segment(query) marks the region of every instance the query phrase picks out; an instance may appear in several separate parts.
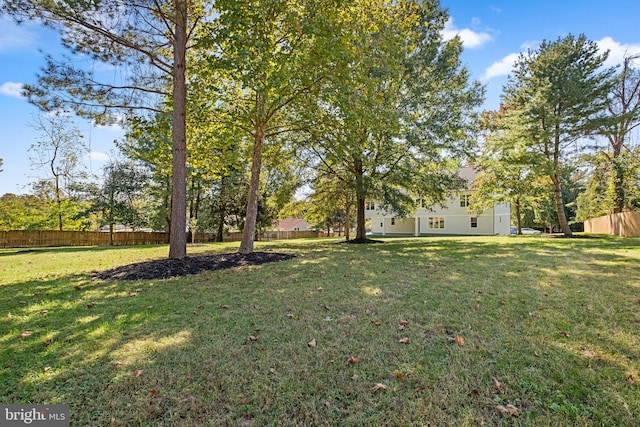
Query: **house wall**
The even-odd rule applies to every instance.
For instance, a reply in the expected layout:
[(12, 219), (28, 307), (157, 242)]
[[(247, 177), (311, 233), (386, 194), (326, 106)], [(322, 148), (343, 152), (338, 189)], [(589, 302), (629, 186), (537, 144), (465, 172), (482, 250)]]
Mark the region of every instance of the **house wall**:
[[(396, 217), (395, 225), (391, 225), (391, 214), (383, 212), (378, 209), (364, 211), (366, 218), (371, 220), (371, 231), (375, 234), (398, 234), (415, 235), (416, 231), (420, 234), (436, 234), (483, 235), (510, 234), (510, 205), (498, 205), (480, 214), (469, 213), (466, 206), (460, 206), (460, 194), (470, 195), (471, 191), (462, 193), (455, 193), (448, 197), (445, 207), (435, 206), (431, 209), (423, 208), (418, 208), (412, 217), (401, 219)], [(444, 228), (431, 228), (429, 218), (444, 218)], [(471, 227), (471, 218), (476, 218), (477, 227)], [(439, 219), (436, 224), (440, 225)]]

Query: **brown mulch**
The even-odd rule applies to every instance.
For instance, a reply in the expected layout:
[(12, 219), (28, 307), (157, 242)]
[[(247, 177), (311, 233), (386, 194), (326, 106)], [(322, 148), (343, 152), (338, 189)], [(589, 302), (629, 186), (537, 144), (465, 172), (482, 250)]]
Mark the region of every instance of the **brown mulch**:
[(246, 255), (236, 253), (213, 255), (192, 256), (181, 259), (171, 259), (167, 258), (137, 263), (123, 266), (112, 269), (94, 273), (93, 278), (105, 280), (138, 280), (165, 279), (173, 277), (190, 275), (210, 271), (263, 264), (288, 260), (294, 258), (295, 255), (281, 253), (261, 252), (256, 252)]

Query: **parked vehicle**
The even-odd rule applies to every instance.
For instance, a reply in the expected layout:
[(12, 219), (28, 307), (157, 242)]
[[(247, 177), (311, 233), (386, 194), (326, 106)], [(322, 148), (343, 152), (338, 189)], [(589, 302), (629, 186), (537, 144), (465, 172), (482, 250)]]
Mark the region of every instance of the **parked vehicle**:
[[(541, 231), (534, 229), (525, 227), (521, 229), (521, 231), (523, 235), (527, 234), (531, 235), (532, 234), (541, 234)], [(517, 227), (511, 226), (510, 229), (510, 233), (513, 234), (517, 234)]]

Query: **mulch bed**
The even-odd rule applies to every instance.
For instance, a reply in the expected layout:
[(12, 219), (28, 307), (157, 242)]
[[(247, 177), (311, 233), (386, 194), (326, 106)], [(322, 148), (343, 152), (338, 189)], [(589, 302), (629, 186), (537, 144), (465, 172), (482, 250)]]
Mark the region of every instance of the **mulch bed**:
[(123, 266), (112, 269), (94, 273), (93, 278), (105, 280), (141, 280), (164, 279), (201, 273), (206, 271), (210, 271), (263, 264), (288, 260), (294, 258), (295, 255), (279, 253), (261, 252), (256, 252), (246, 255), (236, 253), (187, 257), (182, 259), (162, 259), (137, 263)]

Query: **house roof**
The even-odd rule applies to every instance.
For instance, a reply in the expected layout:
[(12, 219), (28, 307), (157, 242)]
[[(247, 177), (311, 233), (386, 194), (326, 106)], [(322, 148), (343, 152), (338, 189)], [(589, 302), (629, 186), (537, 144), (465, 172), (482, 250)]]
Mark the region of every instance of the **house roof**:
[(477, 175), (477, 171), (474, 168), (470, 167), (460, 167), (457, 172), (460, 177), (467, 181), (467, 189), (472, 189), (473, 183)]
[(281, 220), (277, 223), (276, 227), (283, 230), (289, 230), (293, 229), (297, 225), (303, 222), (309, 225), (304, 219), (296, 218), (288, 218)]

